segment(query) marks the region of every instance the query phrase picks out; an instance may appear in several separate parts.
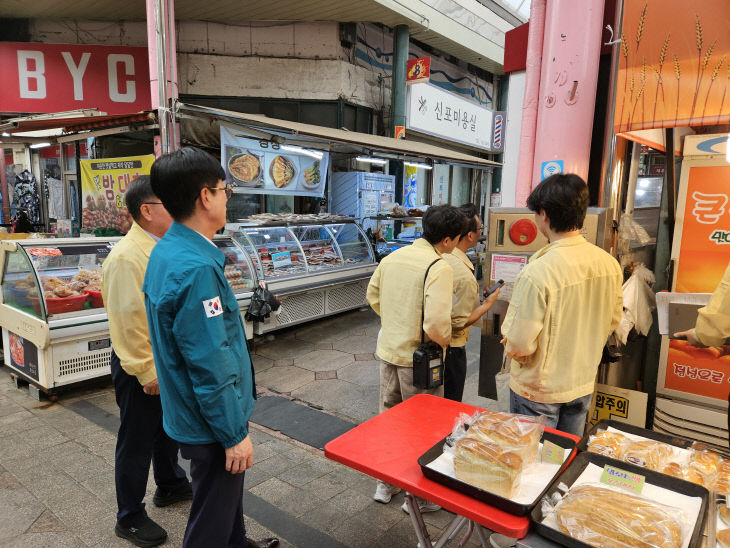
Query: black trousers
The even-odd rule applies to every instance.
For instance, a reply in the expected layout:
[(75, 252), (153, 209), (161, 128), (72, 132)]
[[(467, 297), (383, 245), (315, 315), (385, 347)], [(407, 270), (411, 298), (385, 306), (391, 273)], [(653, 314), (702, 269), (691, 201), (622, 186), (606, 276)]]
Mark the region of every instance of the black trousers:
[(192, 480), (193, 498), (182, 548), (207, 548), (212, 547), (245, 548), (247, 541), (243, 513), (242, 499), (245, 473), (233, 474), (225, 470), (225, 455), (223, 447), (219, 444), (191, 445), (180, 443), (181, 455), (190, 461), (190, 469)]
[(165, 489), (173, 489), (188, 483), (184, 470), (178, 464), (178, 443), (170, 438), (163, 430), (160, 397), (145, 394), (141, 385), (136, 377), (128, 374), (123, 370), (116, 354), (112, 350), (111, 359), (111, 372), (117, 403), (120, 409), (121, 422), (118, 434), (115, 455), (115, 480), (118, 509), (117, 520), (121, 526), (130, 527), (140, 524), (147, 516), (143, 499), (146, 493), (150, 464), (152, 462), (156, 484)]
[(467, 360), (465, 347), (447, 347), (444, 365), (444, 398), (460, 402), (462, 400), (466, 377), (467, 369)]

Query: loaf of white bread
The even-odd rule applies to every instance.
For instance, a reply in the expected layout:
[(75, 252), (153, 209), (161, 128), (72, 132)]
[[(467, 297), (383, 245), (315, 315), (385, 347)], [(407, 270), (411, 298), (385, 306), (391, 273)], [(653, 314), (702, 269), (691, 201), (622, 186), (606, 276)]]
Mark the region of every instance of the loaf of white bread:
[(523, 467), (522, 458), (515, 452), (495, 444), (469, 437), (464, 437), (455, 444), (454, 451), (454, 466), (456, 478), (484, 490), (506, 498), (512, 497), (519, 483), (519, 476)]
[(467, 435), (472, 438), (504, 448), (519, 455), (524, 466), (534, 463), (537, 459), (539, 445), (543, 431), (543, 426), (539, 423), (521, 419), (519, 416), (500, 412), (484, 411), (470, 425)]
[(598, 548), (652, 547), (661, 548), (679, 548), (681, 544), (681, 527), (679, 517), (671, 514), (671, 510), (642, 497), (591, 484), (583, 484), (572, 488), (556, 510), (559, 529), (564, 534)]

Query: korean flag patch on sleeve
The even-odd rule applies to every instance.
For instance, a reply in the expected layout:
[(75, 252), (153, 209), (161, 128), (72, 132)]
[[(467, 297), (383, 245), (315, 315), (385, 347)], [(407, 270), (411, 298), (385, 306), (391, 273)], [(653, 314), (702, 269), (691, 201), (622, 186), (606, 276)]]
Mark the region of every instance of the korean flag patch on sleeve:
[(223, 314), (223, 309), (219, 295), (211, 299), (202, 301), (205, 312), (207, 318), (211, 318)]

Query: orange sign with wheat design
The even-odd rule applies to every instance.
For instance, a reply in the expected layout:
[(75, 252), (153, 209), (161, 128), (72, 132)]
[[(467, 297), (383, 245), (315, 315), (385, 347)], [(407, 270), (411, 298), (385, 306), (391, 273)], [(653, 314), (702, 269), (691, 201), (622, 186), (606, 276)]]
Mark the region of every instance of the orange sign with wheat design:
[(695, 125), (714, 125), (730, 122), (730, 33), (727, 28), (730, 17), (730, 0), (704, 0), (692, 3), (678, 0), (625, 0), (616, 96), (615, 133), (634, 130)]

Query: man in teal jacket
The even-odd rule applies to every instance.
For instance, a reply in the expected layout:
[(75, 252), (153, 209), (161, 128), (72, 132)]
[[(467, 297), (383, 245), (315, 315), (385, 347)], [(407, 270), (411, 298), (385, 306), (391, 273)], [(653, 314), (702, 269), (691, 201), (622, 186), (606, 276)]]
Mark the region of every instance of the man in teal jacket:
[(182, 456), (191, 461), (193, 499), (183, 543), (184, 548), (224, 546), (241, 548), (255, 546), (270, 547), (278, 545), (278, 539), (269, 539), (256, 543), (246, 539), (242, 502), (244, 471), (253, 465), (253, 449), (248, 430), (248, 421), (253, 411), (255, 394), (252, 363), (246, 346), (244, 329), (236, 299), (224, 275), (225, 256), (212, 242), (213, 235), (225, 225), (227, 200), (230, 191), (224, 184), (225, 173), (213, 157), (198, 149), (187, 147), (159, 158), (152, 167), (151, 180), (154, 191), (175, 221), (151, 253), (143, 287), (151, 340), (158, 376), (163, 413), (163, 426), (168, 435), (179, 442)]

